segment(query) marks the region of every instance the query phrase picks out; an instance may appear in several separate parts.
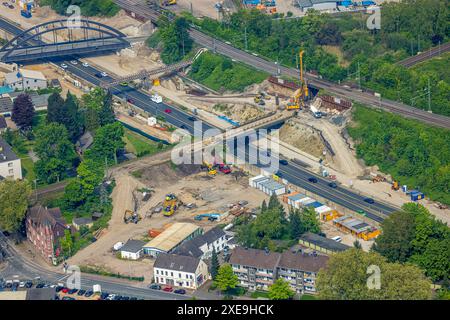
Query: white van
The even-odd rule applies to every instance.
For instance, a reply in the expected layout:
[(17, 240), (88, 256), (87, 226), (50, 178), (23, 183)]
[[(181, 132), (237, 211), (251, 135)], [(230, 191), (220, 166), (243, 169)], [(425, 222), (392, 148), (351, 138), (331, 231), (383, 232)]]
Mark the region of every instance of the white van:
[(161, 103), (162, 101), (162, 97), (157, 94), (155, 94), (151, 96), (151, 100), (156, 103)]
[(336, 236), (332, 238), (331, 239), (337, 242), (341, 242), (342, 240), (343, 239), (339, 236)]

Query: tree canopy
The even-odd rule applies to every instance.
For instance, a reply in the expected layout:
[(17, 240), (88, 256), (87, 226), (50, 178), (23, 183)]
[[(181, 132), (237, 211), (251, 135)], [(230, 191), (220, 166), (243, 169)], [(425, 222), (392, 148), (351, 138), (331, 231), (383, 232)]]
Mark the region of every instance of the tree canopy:
[(26, 128), (31, 127), (35, 110), (31, 98), (28, 94), (24, 93), (16, 97), (13, 103), (13, 108), (11, 118), (19, 128)]
[(67, 8), (71, 5), (76, 5), (80, 7), (82, 15), (87, 16), (106, 16), (110, 17), (115, 15), (119, 12), (120, 8), (115, 4), (113, 0), (44, 0), (42, 5), (48, 4), (58, 13), (63, 15), (67, 15)]
[(219, 267), (218, 273), (214, 281), (214, 282), (218, 288), (222, 291), (226, 291), (226, 290), (235, 288), (238, 284), (238, 277), (233, 272), (231, 265), (227, 264), (224, 264)]
[(424, 206), (412, 203), (403, 205), (402, 211), (393, 214), (383, 221), (382, 225), (383, 233), (376, 239), (374, 250), (378, 252), (385, 257), (391, 262), (409, 262), (417, 265), (424, 270), (426, 275), (430, 277), (433, 281), (439, 281), (444, 279), (450, 275), (450, 228), (442, 222), (434, 218)]
[(368, 253), (358, 249), (353, 248), (332, 255), (329, 260), (326, 268), (320, 270), (316, 280), (316, 286), (319, 293), (319, 298), (323, 299), (344, 300), (422, 300), (431, 298), (431, 282), (425, 277), (423, 273), (418, 267), (408, 264), (404, 265), (397, 263), (390, 263), (383, 257), (377, 253), (373, 252)]
[(22, 181), (4, 180), (0, 182), (0, 227), (3, 231), (14, 232), (18, 230), (26, 213), (28, 205), (28, 199), (31, 194), (31, 187), (26, 180)]
[(269, 286), (268, 293), (269, 299), (274, 300), (285, 300), (292, 299), (292, 298), (295, 294), (295, 293), (291, 288), (289, 284), (285, 279), (279, 278), (273, 284)]

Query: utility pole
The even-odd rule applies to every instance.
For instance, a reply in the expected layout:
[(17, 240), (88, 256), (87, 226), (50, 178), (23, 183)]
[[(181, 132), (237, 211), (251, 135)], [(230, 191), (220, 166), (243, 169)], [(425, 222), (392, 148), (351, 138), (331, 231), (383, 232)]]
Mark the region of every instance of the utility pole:
[(431, 106), (431, 93), (430, 78), (428, 78), (428, 112), (431, 113), (432, 113)]
[(360, 64), (358, 61), (357, 65), (358, 69), (357, 73), (358, 81), (358, 87), (360, 91), (361, 89), (361, 84), (360, 69)]
[(245, 50), (248, 50), (247, 34), (247, 27), (245, 27)]

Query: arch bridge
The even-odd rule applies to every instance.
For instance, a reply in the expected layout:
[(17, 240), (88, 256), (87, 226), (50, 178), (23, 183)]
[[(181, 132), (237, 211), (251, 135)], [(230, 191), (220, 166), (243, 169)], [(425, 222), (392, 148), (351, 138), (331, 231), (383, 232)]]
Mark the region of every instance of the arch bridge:
[(126, 35), (119, 31), (111, 27), (99, 22), (84, 19), (76, 20), (67, 19), (51, 21), (37, 25), (17, 35), (0, 48), (0, 61), (7, 63), (16, 62), (29, 62), (40, 59), (46, 59), (64, 56), (94, 54), (115, 51), (128, 47), (130, 44), (126, 39)]

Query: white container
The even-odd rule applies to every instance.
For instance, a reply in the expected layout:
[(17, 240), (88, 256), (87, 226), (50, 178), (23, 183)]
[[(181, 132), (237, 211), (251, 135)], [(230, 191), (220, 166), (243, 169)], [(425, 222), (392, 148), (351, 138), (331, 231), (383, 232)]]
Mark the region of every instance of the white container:
[(117, 242), (113, 247), (114, 250), (117, 251), (121, 249), (124, 245), (124, 243), (122, 242)]

